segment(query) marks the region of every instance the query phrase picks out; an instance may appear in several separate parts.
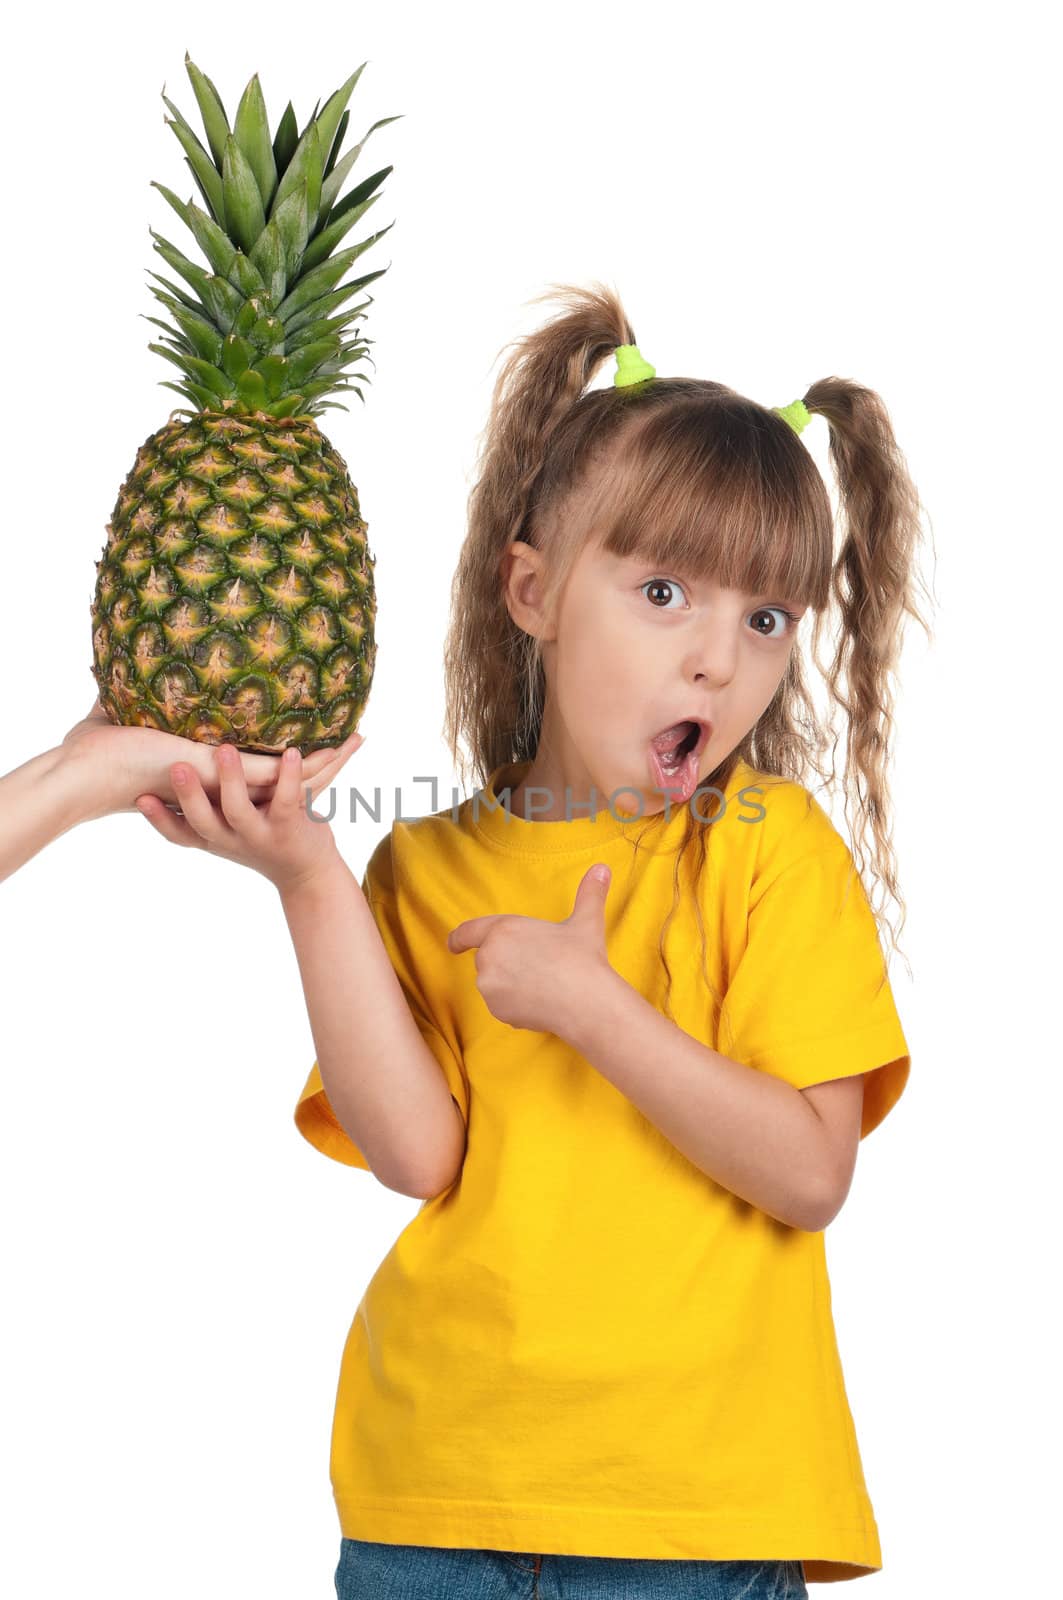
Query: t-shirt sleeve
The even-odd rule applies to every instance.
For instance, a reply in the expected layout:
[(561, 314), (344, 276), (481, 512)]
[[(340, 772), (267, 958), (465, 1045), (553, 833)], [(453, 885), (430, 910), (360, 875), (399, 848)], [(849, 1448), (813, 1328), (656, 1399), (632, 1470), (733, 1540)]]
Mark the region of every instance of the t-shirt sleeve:
[(910, 1055), (898, 1016), (871, 906), (847, 844), (823, 813), (823, 824), (816, 831), (814, 847), (754, 884), (751, 890), (745, 943), (731, 977), (721, 1010), (718, 1048), (729, 1057), (780, 1078), (800, 1089), (832, 1079), (865, 1074), (861, 1140), (883, 1120), (902, 1094), (910, 1073)]
[[(467, 1081), (455, 1045), (447, 1038), (434, 1017), (416, 975), (408, 935), (399, 916), (387, 866), (390, 839), (385, 836), (371, 858), (361, 884), (391, 963), (421, 1034), (440, 1067), (467, 1126), (469, 1101)], [(371, 1170), (364, 1154), (339, 1123), (323, 1085), (316, 1059), (297, 1102), (294, 1118), (297, 1129), (317, 1149), (333, 1159), (353, 1167)]]

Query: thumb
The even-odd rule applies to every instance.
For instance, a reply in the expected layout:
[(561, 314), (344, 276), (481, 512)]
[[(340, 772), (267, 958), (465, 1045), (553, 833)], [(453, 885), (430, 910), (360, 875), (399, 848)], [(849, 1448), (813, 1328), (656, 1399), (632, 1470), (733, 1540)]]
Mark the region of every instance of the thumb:
[(611, 880), (611, 869), (606, 865), (598, 862), (585, 873), (576, 891), (574, 912), (578, 914), (585, 903), (591, 905), (597, 910), (604, 906)]

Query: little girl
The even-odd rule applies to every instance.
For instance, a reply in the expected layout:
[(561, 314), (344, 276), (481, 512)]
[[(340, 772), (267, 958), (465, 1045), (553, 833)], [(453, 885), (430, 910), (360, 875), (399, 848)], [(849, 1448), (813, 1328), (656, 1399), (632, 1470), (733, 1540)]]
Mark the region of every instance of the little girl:
[[(802, 619), (832, 626), (828, 695), (845, 716), (845, 792), (873, 836), (876, 874), (895, 896), (887, 783), (894, 661), (912, 598), (920, 506), (879, 397), (854, 382), (831, 376), (780, 412), (710, 380), (656, 377), (613, 290), (565, 288), (562, 314), (516, 344), (498, 377), (456, 578), (446, 657), (447, 735), (456, 764), (464, 737), (480, 787), (469, 800), (393, 826), (372, 853), (360, 888), (324, 822), (303, 804), (299, 753), (288, 751), (269, 807), (251, 803), (235, 749), (218, 746), (220, 805), (175, 767), (183, 818), (147, 795), (139, 804), (163, 835), (260, 870), (277, 886), (299, 962), (317, 1057), (295, 1109), (297, 1128), (322, 1152), (424, 1202), (376, 1271), (359, 1305), (342, 1355), (330, 1473), (342, 1531), (338, 1597), (779, 1600), (880, 1569), (882, 1556), (837, 1353), (823, 1235), (850, 1188), (858, 1146), (901, 1096), (911, 1068), (872, 908), (849, 847), (804, 782), (837, 730), (817, 718), (798, 641)], [(829, 491), (799, 434), (812, 413), (827, 422), (844, 529), (836, 552)], [(616, 353), (614, 383), (589, 392), (588, 380)]]

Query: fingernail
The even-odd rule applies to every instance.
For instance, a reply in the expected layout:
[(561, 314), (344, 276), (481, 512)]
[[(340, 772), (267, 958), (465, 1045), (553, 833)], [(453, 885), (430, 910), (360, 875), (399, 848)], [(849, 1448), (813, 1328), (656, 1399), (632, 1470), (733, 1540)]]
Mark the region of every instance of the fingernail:
[(180, 784), (184, 784), (187, 780), (188, 773), (186, 768), (182, 767), (175, 767), (173, 773), (175, 783)]

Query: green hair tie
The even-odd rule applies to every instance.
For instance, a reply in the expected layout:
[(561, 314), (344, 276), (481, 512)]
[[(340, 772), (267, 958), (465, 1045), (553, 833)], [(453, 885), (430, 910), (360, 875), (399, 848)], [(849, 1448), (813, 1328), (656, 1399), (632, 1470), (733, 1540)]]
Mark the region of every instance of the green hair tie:
[(776, 407), (770, 408), (781, 416), (795, 431), (799, 435), (811, 419), (811, 415), (801, 398), (784, 407)]
[[(656, 369), (646, 361), (635, 343), (615, 347), (616, 369), (613, 380), (614, 386), (619, 387), (629, 386), (656, 376)], [(780, 415), (799, 436), (812, 418), (802, 399), (797, 399), (787, 406), (770, 408)]]
[(616, 370), (613, 381), (615, 386), (620, 387), (637, 383), (656, 376), (656, 369), (645, 361), (635, 344), (616, 346)]

